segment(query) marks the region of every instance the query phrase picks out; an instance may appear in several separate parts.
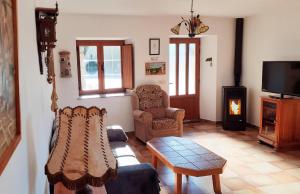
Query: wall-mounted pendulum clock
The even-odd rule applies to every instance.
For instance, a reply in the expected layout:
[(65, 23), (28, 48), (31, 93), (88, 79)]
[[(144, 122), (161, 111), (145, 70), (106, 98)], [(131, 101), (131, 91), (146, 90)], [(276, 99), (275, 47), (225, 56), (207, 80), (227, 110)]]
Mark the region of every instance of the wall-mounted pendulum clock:
[(53, 49), (55, 48), (56, 38), (56, 28), (58, 12), (58, 5), (56, 2), (56, 8), (36, 8), (35, 13), (36, 18), (37, 40), (40, 73), (43, 74), (43, 65), (45, 62), (47, 69), (47, 82), (53, 85), (53, 89), (51, 97), (52, 102), (51, 106), (51, 110), (56, 113), (58, 108), (57, 103), (58, 98), (56, 92), (55, 75), (54, 66)]
[[(56, 8), (36, 8), (35, 13), (36, 17), (37, 37), (37, 41), (39, 60), (40, 69), (40, 73), (43, 74), (43, 63), (45, 62), (47, 69), (49, 64), (47, 62), (46, 57), (42, 56), (47, 56), (47, 54), (43, 55), (44, 53), (49, 51), (51, 49), (55, 48), (56, 38), (56, 28), (58, 12), (58, 5), (56, 2)], [(45, 60), (46, 61), (43, 61), (43, 57)], [(52, 75), (47, 75), (50, 76)]]

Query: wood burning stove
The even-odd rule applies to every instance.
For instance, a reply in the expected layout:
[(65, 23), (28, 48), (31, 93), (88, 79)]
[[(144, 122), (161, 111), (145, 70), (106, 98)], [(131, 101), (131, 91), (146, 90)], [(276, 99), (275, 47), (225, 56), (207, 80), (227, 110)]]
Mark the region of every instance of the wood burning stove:
[(245, 130), (246, 126), (246, 97), (247, 93), (246, 92), (246, 88), (242, 86), (238, 87), (232, 86), (224, 86), (223, 89), (223, 129), (228, 130)]
[(246, 130), (246, 103), (247, 105), (246, 96), (246, 88), (240, 85), (241, 76), (242, 68), (242, 59), (243, 37), (243, 30), (244, 18), (237, 18), (236, 21), (235, 49), (234, 68), (234, 80), (235, 86), (224, 86), (223, 89), (223, 129), (228, 130)]

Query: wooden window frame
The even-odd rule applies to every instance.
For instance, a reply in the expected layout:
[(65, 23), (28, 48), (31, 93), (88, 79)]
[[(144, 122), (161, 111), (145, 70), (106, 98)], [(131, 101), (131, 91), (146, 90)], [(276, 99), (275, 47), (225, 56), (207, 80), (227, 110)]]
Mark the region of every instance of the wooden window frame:
[[(118, 93), (122, 93), (126, 91), (124, 87), (123, 80), (123, 70), (121, 71), (122, 87), (123, 88), (105, 89), (104, 66), (103, 46), (119, 46), (121, 47), (125, 45), (125, 40), (76, 40), (77, 63), (78, 77), (78, 81), (79, 95), (88, 95), (101, 94)], [(80, 56), (79, 47), (81, 46), (97, 46), (97, 55), (98, 69), (98, 73), (99, 89), (97, 90), (82, 90), (81, 77), (81, 71)], [(121, 69), (123, 69), (122, 57), (121, 58)], [(120, 56), (122, 56), (122, 50), (121, 48), (120, 51)]]

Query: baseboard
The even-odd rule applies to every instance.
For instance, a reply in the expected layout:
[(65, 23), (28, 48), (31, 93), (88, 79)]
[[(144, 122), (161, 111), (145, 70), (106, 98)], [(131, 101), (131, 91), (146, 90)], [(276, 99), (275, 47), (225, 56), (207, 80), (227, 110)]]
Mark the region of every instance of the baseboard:
[[(198, 123), (199, 122), (206, 122), (212, 124), (218, 125), (222, 125), (224, 123), (221, 121), (213, 121), (205, 119), (199, 119)], [(254, 128), (259, 130), (260, 128), (261, 127), (248, 123), (247, 122), (247, 127), (249, 127)]]
[(200, 119), (197, 119), (193, 120), (184, 120), (183, 122), (184, 124), (195, 123), (201, 122), (201, 120)]
[(247, 122), (247, 127), (249, 127), (254, 128), (259, 130), (260, 128), (261, 127), (248, 123)]
[[(184, 124), (194, 123), (201, 122), (205, 122), (211, 124), (220, 126), (221, 124), (222, 126), (222, 121), (213, 121), (205, 119), (198, 119), (200, 120), (195, 121), (197, 120), (189, 121), (184, 121)], [(247, 127), (253, 128), (259, 130), (260, 128), (258, 126), (248, 123), (247, 122)], [(130, 132), (125, 132), (128, 137), (133, 137), (135, 136), (135, 132), (133, 131), (128, 131)]]
[(135, 132), (133, 131), (128, 131), (130, 132), (125, 132), (128, 137), (132, 137), (135, 136)]
[(222, 121), (213, 121), (205, 119), (201, 119), (200, 117), (200, 122), (206, 122), (206, 123), (218, 125), (222, 125)]

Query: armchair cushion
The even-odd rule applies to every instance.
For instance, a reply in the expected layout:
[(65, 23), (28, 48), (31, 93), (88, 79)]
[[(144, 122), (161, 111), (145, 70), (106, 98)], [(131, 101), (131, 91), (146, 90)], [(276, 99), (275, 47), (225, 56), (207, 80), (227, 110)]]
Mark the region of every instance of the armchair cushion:
[(135, 110), (133, 111), (134, 119), (137, 120), (138, 120), (144, 123), (149, 123), (150, 121), (150, 124), (153, 118), (151, 113), (139, 110)]
[(172, 129), (177, 130), (178, 126), (178, 124), (176, 120), (168, 118), (162, 118), (160, 119), (154, 119), (152, 123), (153, 130), (157, 130)]
[(166, 117), (169, 118), (182, 121), (183, 120), (185, 115), (185, 111), (183, 109), (173, 108), (167, 108), (166, 111)]
[(164, 108), (151, 108), (144, 111), (151, 113), (153, 117), (153, 119), (157, 119), (164, 118), (166, 115), (166, 109)]
[(144, 86), (140, 86), (136, 89), (136, 93), (139, 99), (139, 108), (140, 110), (144, 110), (152, 108), (158, 108), (163, 106), (163, 92), (160, 87), (161, 86), (153, 85), (142, 85)]

